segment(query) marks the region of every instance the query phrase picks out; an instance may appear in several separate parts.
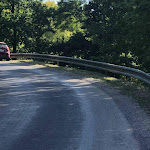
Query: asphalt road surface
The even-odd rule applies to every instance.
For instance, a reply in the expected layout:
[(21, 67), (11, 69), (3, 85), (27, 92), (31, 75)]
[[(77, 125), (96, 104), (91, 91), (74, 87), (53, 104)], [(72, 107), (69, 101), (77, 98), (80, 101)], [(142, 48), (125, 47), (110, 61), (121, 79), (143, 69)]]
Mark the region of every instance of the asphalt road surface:
[(63, 73), (46, 69), (42, 67), (29, 65), (23, 63), (7, 62), (0, 62), (0, 150), (139, 150), (139, 143), (134, 138), (132, 129), (123, 115), (114, 103), (112, 98), (99, 89), (93, 86), (85, 80), (76, 79), (68, 76)]

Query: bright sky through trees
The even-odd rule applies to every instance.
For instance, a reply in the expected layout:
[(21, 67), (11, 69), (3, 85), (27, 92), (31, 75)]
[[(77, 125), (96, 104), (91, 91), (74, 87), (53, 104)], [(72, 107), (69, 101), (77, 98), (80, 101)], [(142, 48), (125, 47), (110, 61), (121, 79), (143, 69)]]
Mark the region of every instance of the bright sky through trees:
[[(57, 2), (56, 3), (60, 1), (61, 0), (51, 0), (53, 1)], [(47, 1), (48, 0), (43, 0), (43, 2)]]

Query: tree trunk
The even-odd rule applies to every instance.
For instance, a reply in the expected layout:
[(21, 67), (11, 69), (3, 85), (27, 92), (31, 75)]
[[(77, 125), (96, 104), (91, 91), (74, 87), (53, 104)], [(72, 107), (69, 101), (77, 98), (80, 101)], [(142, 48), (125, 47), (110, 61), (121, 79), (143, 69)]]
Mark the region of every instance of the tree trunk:
[[(17, 44), (16, 39), (16, 34), (17, 36), (16, 32), (17, 34), (16, 27), (15, 23), (14, 22), (13, 29), (13, 43), (12, 41), (13, 47), (13, 53), (16, 53), (17, 52), (16, 47)], [(12, 2), (12, 10), (11, 11), (13, 15), (15, 11), (15, 4), (14, 0)]]

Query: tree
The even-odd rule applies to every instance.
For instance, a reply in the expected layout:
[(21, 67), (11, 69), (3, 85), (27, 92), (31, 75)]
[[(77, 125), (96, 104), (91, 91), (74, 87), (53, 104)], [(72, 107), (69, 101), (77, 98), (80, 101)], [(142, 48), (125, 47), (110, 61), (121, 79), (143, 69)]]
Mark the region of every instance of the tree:
[(31, 21), (30, 16), (30, 5), (32, 2), (32, 0), (31, 1), (25, 0), (3, 0), (2, 4), (5, 6), (2, 10), (1, 12), (3, 21), (1, 31), (2, 35), (6, 34), (7, 35), (1, 38), (4, 39), (7, 41), (9, 41), (10, 45), (12, 45), (14, 54), (17, 50), (17, 46), (18, 46), (23, 43), (27, 40), (28, 35), (30, 32), (29, 28), (30, 26)]
[(144, 0), (142, 1), (138, 0), (134, 0), (130, 2), (130, 5), (131, 15), (129, 19), (130, 28), (129, 32), (128, 37), (130, 41), (130, 48), (135, 56), (137, 57), (137, 62), (139, 66), (140, 64), (140, 68), (146, 71), (150, 72), (150, 41), (149, 43), (150, 35), (150, 8), (150, 1), (148, 0)]
[(0, 37), (0, 41), (3, 41), (8, 42), (7, 38), (9, 35), (9, 31), (10, 33), (9, 28), (8, 26), (5, 25), (8, 25), (8, 21), (7, 18), (5, 18), (3, 14), (9, 10), (6, 9), (5, 11), (6, 5), (7, 7), (6, 3), (3, 2), (5, 1), (1, 1), (0, 4), (0, 34), (1, 32)]
[(88, 39), (94, 43), (99, 45), (98, 54), (97, 56), (96, 54), (98, 60), (114, 63), (123, 63), (125, 62), (121, 62), (120, 55), (123, 53), (127, 54), (130, 52), (127, 48), (127, 44), (125, 39), (127, 31), (126, 21), (127, 11), (126, 3), (123, 1), (119, 1), (111, 0), (113, 1), (101, 0), (94, 0), (90, 2), (89, 3), (89, 4), (85, 6), (85, 12), (87, 19), (85, 23), (85, 27), (87, 28), (87, 35)]
[(49, 18), (51, 14), (50, 8), (49, 10), (46, 6), (47, 5), (43, 5), (41, 0), (35, 0), (37, 1), (32, 0), (28, 1), (29, 0), (2, 0), (4, 1), (0, 3), (3, 5), (1, 5), (0, 10), (2, 15), (0, 19), (1, 23), (0, 30), (1, 28), (1, 37), (2, 41), (4, 41), (9, 42), (10, 48), (12, 44), (14, 54), (18, 50), (19, 52), (19, 47), (21, 47), (23, 52), (23, 49), (27, 52), (38, 50), (39, 53), (40, 51), (40, 47), (44, 45), (45, 41), (45, 40), (41, 38), (46, 31), (51, 30), (51, 27)]

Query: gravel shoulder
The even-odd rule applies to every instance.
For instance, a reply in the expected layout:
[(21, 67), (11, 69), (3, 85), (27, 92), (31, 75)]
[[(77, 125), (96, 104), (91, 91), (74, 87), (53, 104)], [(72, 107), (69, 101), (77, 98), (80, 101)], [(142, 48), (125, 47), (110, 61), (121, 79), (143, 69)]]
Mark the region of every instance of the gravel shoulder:
[(133, 131), (135, 138), (139, 141), (142, 150), (150, 150), (150, 116), (148, 116), (146, 112), (136, 103), (134, 99), (125, 95), (121, 94), (122, 93), (118, 90), (112, 87), (112, 86), (105, 83), (99, 82), (93, 79), (89, 81), (91, 82), (91, 84), (99, 88), (112, 97), (115, 103), (126, 118), (133, 129)]

